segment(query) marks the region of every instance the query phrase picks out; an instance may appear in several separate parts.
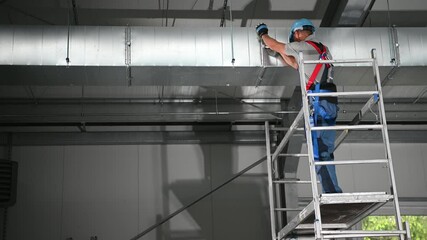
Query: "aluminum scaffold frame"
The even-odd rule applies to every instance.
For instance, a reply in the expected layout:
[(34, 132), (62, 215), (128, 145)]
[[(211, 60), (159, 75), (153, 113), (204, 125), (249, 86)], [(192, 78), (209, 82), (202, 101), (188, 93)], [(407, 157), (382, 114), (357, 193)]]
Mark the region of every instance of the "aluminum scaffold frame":
[[(304, 60), (303, 52), (299, 52), (299, 71), (303, 106), (278, 146), (271, 154), (270, 132), (278, 129), (270, 126), (268, 120), (265, 123), (268, 181), (272, 240), (280, 240), (292, 233), (297, 234), (308, 233), (314, 235), (315, 240), (361, 237), (399, 236), (400, 240), (411, 239), (410, 235), (409, 224), (405, 222), (405, 229), (403, 225), (400, 210), (390, 146), (379, 69), (374, 48), (371, 53), (371, 58), (367, 59), (339, 60)], [(350, 164), (387, 164), (391, 190), (390, 194), (383, 192), (339, 193), (319, 194), (316, 166), (335, 165), (348, 165)], [(339, 161), (315, 161), (313, 149), (312, 131), (343, 130), (343, 133), (334, 141), (337, 148), (351, 130), (381, 130), (385, 155), (384, 159), (345, 160)], [(336, 64), (343, 64), (350, 63), (367, 64), (372, 65), (376, 91), (341, 92), (309, 93), (304, 88), (306, 81), (305, 64)], [(332, 96), (336, 97), (349, 96), (371, 96), (368, 101), (350, 125), (330, 126), (311, 126), (310, 121), (310, 109), (309, 98), (316, 96)], [(276, 194), (275, 184), (296, 184), (294, 183), (311, 184), (311, 188), (313, 200), (304, 208), (285, 226), (279, 226), (279, 212), (301, 210), (279, 206), (279, 201), (281, 204), (280, 194)], [(397, 229), (389, 231), (375, 231), (347, 230), (352, 226), (391, 200), (394, 204), (395, 216)], [(275, 166), (279, 156), (298, 157), (308, 158), (309, 163), (310, 181), (304, 181), (284, 179), (277, 179), (278, 174)], [(304, 120), (304, 126), (307, 148), (307, 154), (295, 153), (282, 153), (285, 146), (289, 141), (295, 131), (300, 130), (299, 126), (300, 120)], [(361, 118), (374, 103), (378, 105), (379, 124), (357, 125)], [(330, 210), (339, 207), (341, 212), (338, 218), (334, 218), (335, 212)]]

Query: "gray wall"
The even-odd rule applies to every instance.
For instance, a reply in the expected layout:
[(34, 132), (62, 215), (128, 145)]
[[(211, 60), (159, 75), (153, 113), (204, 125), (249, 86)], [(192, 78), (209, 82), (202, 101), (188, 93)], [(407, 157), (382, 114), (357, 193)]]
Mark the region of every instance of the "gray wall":
[[(197, 198), (228, 179), (235, 173), (265, 155), (263, 147), (218, 145), (123, 145), (121, 146), (67, 146), (15, 147), (13, 153), (14, 160), (19, 162), (19, 180), (17, 204), (9, 210), (8, 239), (18, 240), (29, 239), (57, 240), (71, 237), (75, 240), (88, 239), (92, 236), (97, 236), (101, 240), (129, 239), (165, 216)], [(189, 209), (175, 218), (162, 229), (147, 235), (144, 239), (180, 239), (188, 239), (194, 236), (203, 239), (232, 239), (237, 236), (244, 239), (260, 239), (264, 236), (268, 236), (267, 203), (264, 179), (258, 175), (266, 170), (260, 167)]]
[[(99, 240), (129, 239), (164, 217), (229, 179), (232, 175), (265, 155), (265, 147), (260, 145), (181, 144), (179, 145), (156, 145), (26, 146), (14, 147), (12, 156), (14, 161), (19, 161), (19, 179), (17, 204), (9, 209), (8, 230), (8, 239), (15, 240), (40, 239), (47, 240), (73, 238), (73, 240), (89, 240), (91, 236), (97, 236)], [(222, 240), (233, 239), (259, 240), (269, 236), (266, 184), (265, 177), (265, 163), (214, 194), (195, 205), (166, 224), (163, 228), (154, 231), (142, 239), (209, 239)], [(425, 159), (427, 155), (427, 144), (391, 144), (397, 176), (399, 195), (406, 200), (401, 203), (406, 206), (403, 213), (427, 215), (427, 163)], [(380, 165), (348, 166), (338, 168), (338, 176), (345, 191), (388, 191), (386, 169)], [(379, 144), (352, 144), (342, 144), (336, 155), (336, 159), (350, 159), (377, 158), (383, 154)], [(307, 161), (302, 160), (299, 167), (298, 176), (303, 179), (308, 179)], [(300, 191), (301, 197), (310, 197), (309, 187), (301, 187)]]

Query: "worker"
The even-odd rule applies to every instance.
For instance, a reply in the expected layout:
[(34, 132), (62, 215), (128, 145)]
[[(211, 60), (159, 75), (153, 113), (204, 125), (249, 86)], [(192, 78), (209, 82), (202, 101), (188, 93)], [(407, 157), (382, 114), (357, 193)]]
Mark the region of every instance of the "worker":
[[(266, 24), (262, 23), (256, 26), (256, 32), (266, 47), (280, 54), (286, 64), (298, 70), (299, 52), (303, 52), (303, 56), (307, 60), (332, 59), (331, 55), (327, 47), (315, 39), (314, 35), (316, 28), (310, 20), (306, 19), (299, 19), (293, 23), (289, 35), (289, 43), (282, 43), (273, 38), (268, 35), (268, 28)], [(307, 78), (305, 89), (310, 92), (336, 92), (336, 86), (333, 82), (333, 65), (329, 64), (318, 64), (316, 65), (308, 64), (304, 66), (305, 68), (305, 74)], [(308, 100), (310, 103), (312, 125), (317, 126), (335, 126), (338, 112), (338, 102), (336, 97), (315, 97)], [(329, 130), (327, 131), (312, 131), (313, 146), (313, 150), (315, 161), (334, 161), (335, 137), (335, 131)], [(323, 193), (343, 193), (338, 184), (335, 167), (334, 165), (328, 165), (326, 166), (316, 166), (316, 171), (322, 185)]]

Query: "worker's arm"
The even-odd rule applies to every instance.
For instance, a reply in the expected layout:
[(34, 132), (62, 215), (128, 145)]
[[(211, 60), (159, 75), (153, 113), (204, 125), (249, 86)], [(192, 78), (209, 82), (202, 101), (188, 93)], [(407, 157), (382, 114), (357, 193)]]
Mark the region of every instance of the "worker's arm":
[(293, 56), (290, 56), (285, 53), (285, 44), (276, 40), (272, 38), (267, 34), (263, 34), (261, 37), (263, 41), (266, 46), (274, 51), (278, 52), (282, 57), (287, 64), (292, 67), (296, 69), (298, 69), (298, 64), (296, 60)]
[(272, 38), (268, 35), (268, 28), (266, 24), (262, 23), (256, 26), (256, 31), (258, 35), (263, 41), (265, 45), (274, 51), (278, 52), (282, 57), (287, 64), (292, 67), (296, 69), (298, 69), (298, 63), (294, 57), (290, 56), (285, 53), (285, 49), (286, 45), (283, 43), (276, 40)]

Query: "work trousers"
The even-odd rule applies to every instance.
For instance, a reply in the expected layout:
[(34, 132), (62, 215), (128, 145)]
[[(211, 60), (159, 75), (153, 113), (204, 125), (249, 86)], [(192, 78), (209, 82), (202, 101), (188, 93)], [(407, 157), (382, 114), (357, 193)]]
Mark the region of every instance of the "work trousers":
[[(334, 153), (333, 155), (335, 140), (336, 132), (331, 130), (326, 131), (317, 131), (317, 133), (313, 135), (313, 144), (315, 144), (314, 141), (317, 141), (318, 150), (318, 154), (315, 153), (315, 161), (334, 161)], [(339, 187), (337, 178), (336, 173), (335, 165), (328, 165), (324, 166), (316, 166), (316, 170), (317, 174), (322, 186), (323, 193), (342, 193), (342, 189)], [(329, 124), (319, 119), (317, 126), (330, 126), (333, 124)]]

